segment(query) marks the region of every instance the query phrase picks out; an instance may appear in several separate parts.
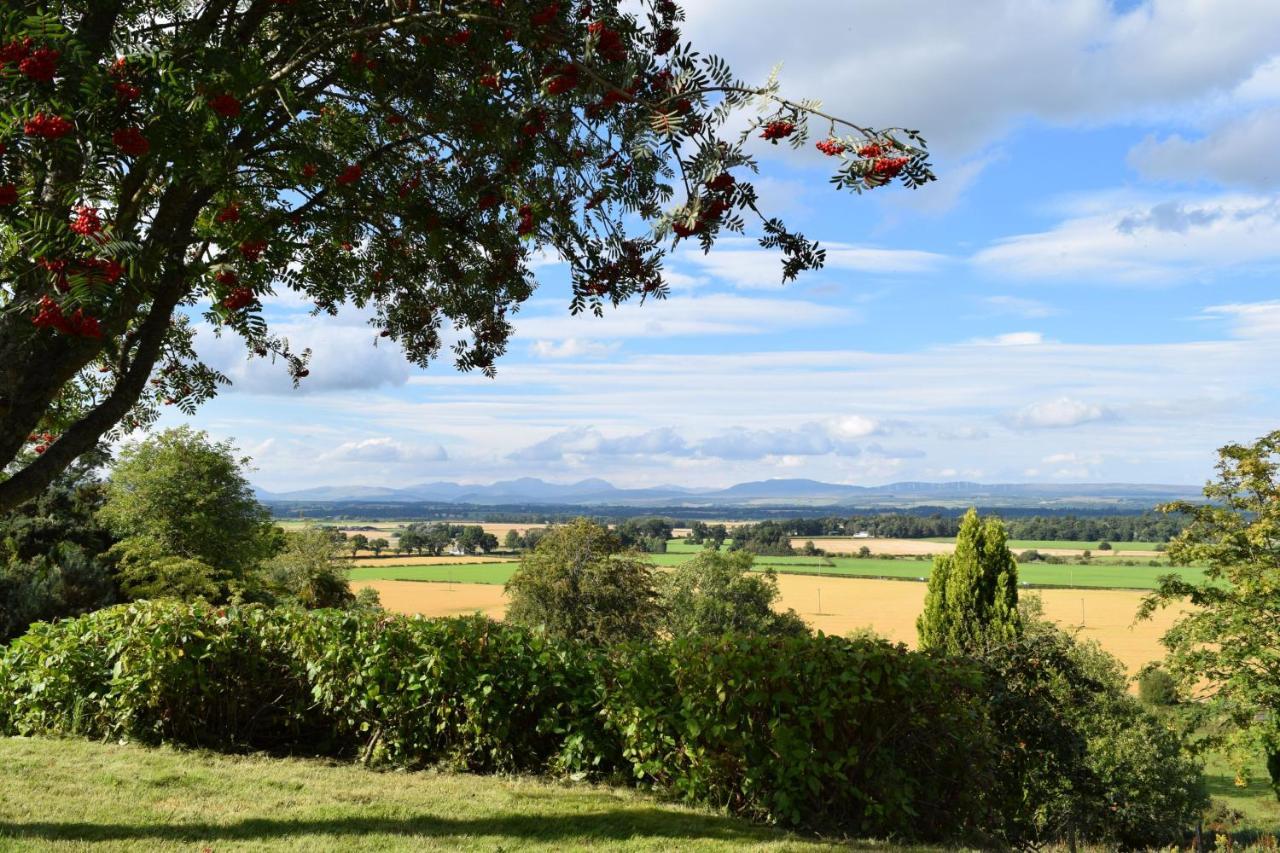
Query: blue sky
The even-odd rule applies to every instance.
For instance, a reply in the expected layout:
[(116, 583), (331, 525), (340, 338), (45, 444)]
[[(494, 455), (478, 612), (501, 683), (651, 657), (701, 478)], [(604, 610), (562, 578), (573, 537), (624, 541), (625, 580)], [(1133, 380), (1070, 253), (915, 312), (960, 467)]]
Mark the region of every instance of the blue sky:
[(1214, 448), (1280, 428), (1280, 281), (1280, 2), (1059, 0), (954, 3), (853, 0), (689, 0), (688, 37), (726, 58), (746, 79), (763, 79), (778, 61), (785, 93), (822, 99), (828, 110), (868, 124), (917, 126), (930, 140), (941, 180), (923, 191), (878, 190), (862, 197), (836, 195), (827, 185), (824, 157), (775, 151), (758, 186), (765, 205), (828, 246), (829, 268), (782, 287), (776, 260), (750, 242), (726, 243), (709, 257), (682, 248), (670, 261), (673, 296), (664, 303), (626, 306), (601, 318), (568, 316), (565, 271), (553, 263), (540, 269), (542, 287), (517, 318), (517, 336), (495, 379), (453, 373), (446, 359), (425, 372), (410, 366), (353, 311), (319, 320), (287, 296), (275, 301), (268, 316), (297, 344), (315, 350), (310, 380), (294, 392), (279, 367), (245, 361), (235, 344), (202, 337), (201, 352), (237, 384), (189, 420), (219, 438), (231, 437), (256, 460), (255, 482), (274, 491), (329, 483), (402, 485), (438, 479), (479, 482), (529, 475), (563, 482), (598, 475), (622, 485), (714, 486), (775, 476), (867, 484), (904, 480), (1201, 482), (1211, 474)]

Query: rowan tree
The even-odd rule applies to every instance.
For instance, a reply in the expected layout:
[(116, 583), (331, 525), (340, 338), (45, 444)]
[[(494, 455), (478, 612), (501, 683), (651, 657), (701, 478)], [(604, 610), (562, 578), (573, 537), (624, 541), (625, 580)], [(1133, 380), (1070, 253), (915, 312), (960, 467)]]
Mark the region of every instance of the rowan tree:
[(512, 330), (512, 316), (533, 292), (535, 259), (562, 258), (571, 272), (573, 314), (666, 295), (661, 259), (680, 240), (708, 249), (723, 232), (750, 232), (781, 254), (783, 279), (823, 264), (821, 247), (760, 210), (749, 177), (757, 165), (746, 144), (752, 137), (809, 149), (811, 124), (838, 188), (861, 192), (896, 180), (912, 188), (932, 179), (923, 143), (913, 130), (867, 128), (824, 113), (816, 102), (785, 99), (772, 78), (759, 86), (736, 79), (722, 59), (700, 53), (681, 39), (682, 10), (671, 0), (573, 0), (44, 0), (17, 0), (0, 10), (0, 469), (0, 511), (34, 496), (75, 458), (105, 439), (152, 423), (165, 403), (189, 413), (228, 380), (198, 359), (193, 340), (198, 323), (243, 339), (248, 356), (280, 361), (297, 382), (308, 375), (308, 357), (271, 332), (261, 309), (280, 290), (293, 290), (322, 313), (350, 304), (370, 311), (373, 342), (387, 338), (423, 367), (439, 354), (448, 333), (457, 368), (492, 373)]

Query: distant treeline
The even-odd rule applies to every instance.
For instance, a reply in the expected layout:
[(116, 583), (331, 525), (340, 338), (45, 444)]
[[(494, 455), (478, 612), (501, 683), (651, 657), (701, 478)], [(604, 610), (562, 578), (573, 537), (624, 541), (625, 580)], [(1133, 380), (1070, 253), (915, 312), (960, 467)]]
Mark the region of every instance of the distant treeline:
[[(1038, 515), (1026, 517), (1010, 517), (1000, 512), (1011, 539), (1129, 542), (1134, 541), (1165, 542), (1181, 531), (1186, 521), (1179, 516), (1154, 513), (1087, 516), (1067, 515)], [(864, 532), (872, 536), (909, 539), (956, 536), (960, 522), (960, 516), (938, 514), (927, 516), (894, 513), (886, 514), (839, 516), (786, 520), (775, 523), (794, 537), (849, 536)]]
[[(807, 506), (753, 507), (734, 506), (672, 507), (552, 505), (507, 505), (495, 506), (433, 502), (343, 501), (266, 501), (276, 518), (305, 518), (335, 521), (360, 520), (422, 521), (439, 520), (519, 524), (561, 523), (585, 516), (601, 522), (615, 523), (623, 519), (659, 516), (670, 520), (675, 527), (690, 527), (693, 521), (731, 519), (747, 521), (812, 521), (821, 512), (832, 513), (835, 508)], [(1149, 505), (1132, 509), (1067, 507), (1062, 509), (978, 505), (979, 512), (984, 515), (998, 515), (1006, 520), (1036, 517), (1090, 519), (1149, 515)], [(834, 517), (846, 520), (852, 517), (904, 517), (953, 519), (956, 523), (968, 507), (929, 505), (903, 508), (883, 506), (842, 507)]]

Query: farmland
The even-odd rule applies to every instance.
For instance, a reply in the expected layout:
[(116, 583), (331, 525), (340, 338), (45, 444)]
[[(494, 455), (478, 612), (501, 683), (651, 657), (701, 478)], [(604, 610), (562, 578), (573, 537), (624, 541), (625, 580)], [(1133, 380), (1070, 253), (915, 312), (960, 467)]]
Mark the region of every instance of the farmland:
[[(916, 637), (915, 621), (924, 604), (925, 584), (890, 580), (843, 578), (779, 574), (780, 607), (796, 610), (813, 628), (838, 635), (866, 627), (892, 640), (914, 645)], [(1159, 612), (1151, 621), (1133, 622), (1143, 594), (1136, 591), (1095, 589), (1085, 590), (1048, 589), (1039, 591), (1047, 617), (1081, 637), (1096, 640), (1134, 672), (1147, 663), (1164, 656), (1158, 638), (1169, 628), (1176, 614), (1170, 611)], [(480, 580), (480, 575), (464, 578), (462, 570), (490, 573), (504, 567), (459, 567), (456, 584), (412, 582), (445, 579), (429, 576), (444, 570), (434, 566), (412, 575), (405, 569), (401, 580), (353, 579), (353, 587), (371, 586), (378, 591), (385, 606), (396, 612), (443, 616), (480, 612), (497, 619), (505, 614), (507, 600), (497, 579)]]

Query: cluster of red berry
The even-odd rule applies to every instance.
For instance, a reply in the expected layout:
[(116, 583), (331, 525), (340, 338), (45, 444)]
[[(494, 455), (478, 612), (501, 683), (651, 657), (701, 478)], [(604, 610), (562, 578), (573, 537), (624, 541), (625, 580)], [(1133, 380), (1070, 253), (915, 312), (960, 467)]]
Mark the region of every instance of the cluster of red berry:
[(48, 295), (41, 297), (38, 311), (32, 322), (38, 328), (52, 328), (61, 334), (91, 338), (101, 338), (102, 332), (98, 319), (85, 313), (79, 308), (69, 315), (64, 314), (60, 305)]
[(34, 444), (33, 451), (37, 454), (43, 454), (48, 448), (57, 438), (54, 434), (46, 432), (41, 433), (33, 433), (28, 436), (27, 443)]
[(240, 206), (239, 202), (232, 201), (225, 205), (215, 216), (215, 223), (224, 224), (238, 222), (240, 218)]
[(236, 118), (242, 113), (242, 105), (239, 99), (228, 93), (220, 93), (207, 99), (208, 106), (216, 113), (225, 118)]
[(73, 276), (79, 276), (92, 281), (99, 279), (109, 284), (113, 284), (123, 276), (124, 268), (116, 259), (94, 257), (70, 260), (65, 258), (55, 259), (41, 257), (36, 260), (37, 265), (52, 274), (55, 287), (62, 292), (70, 291), (69, 278)]
[(34, 41), (29, 37), (20, 40), (14, 39), (0, 49), (0, 69), (16, 63), (20, 74), (38, 82), (50, 82), (57, 72), (57, 62), (60, 57), (59, 51), (47, 47), (33, 48)]
[(760, 138), (771, 141), (776, 144), (776, 141), (790, 136), (795, 130), (794, 122), (782, 120), (770, 122), (766, 124)]
[(220, 303), (224, 308), (230, 311), (237, 311), (250, 305), (254, 302), (256, 298), (252, 290), (247, 287), (235, 287), (229, 293)]
[(547, 84), (547, 92), (552, 95), (559, 95), (577, 88), (580, 82), (579, 69), (575, 64), (570, 62), (562, 64), (558, 68), (552, 67), (544, 70), (544, 77), (550, 70), (554, 74)]
[(615, 31), (607, 27), (603, 21), (597, 21), (588, 25), (588, 32), (590, 36), (596, 38), (596, 52), (605, 60), (611, 62), (624, 62), (627, 58), (626, 49), (619, 34)]
[(16, 205), (18, 200), (18, 194), (16, 186), (12, 183), (0, 184), (0, 207)]
[(524, 236), (530, 233), (534, 230), (535, 225), (532, 208), (527, 204), (523, 204), (518, 210), (520, 221), (517, 230), (518, 235)]
[(264, 240), (252, 240), (242, 242), (239, 247), (239, 251), (245, 260), (251, 262), (256, 262), (268, 246), (268, 241)]
[(847, 146), (835, 139), (827, 139), (816, 142), (816, 148), (827, 156), (837, 156), (843, 153), (847, 150)]
[(61, 138), (69, 134), (73, 129), (73, 124), (68, 120), (60, 116), (37, 112), (33, 117), (24, 123), (24, 135), (53, 140)]
[(539, 11), (534, 13), (530, 17), (530, 22), (536, 27), (543, 27), (549, 25), (557, 19), (560, 11), (560, 5), (557, 1), (549, 3)]
[(724, 172), (705, 182), (705, 186), (710, 192), (701, 199), (702, 203), (696, 220), (691, 224), (684, 220), (679, 220), (673, 224), (673, 231), (681, 238), (689, 237), (706, 229), (708, 225), (717, 221), (731, 206), (727, 194), (736, 184), (736, 180), (731, 174)]
[(103, 229), (101, 218), (98, 209), (86, 206), (79, 206), (74, 210), (75, 218), (69, 225), (71, 231), (82, 236), (95, 237), (101, 233)]
[(356, 183), (362, 177), (363, 171), (362, 166), (358, 164), (349, 165), (337, 176), (336, 181), (339, 185), (346, 186)]
[(138, 157), (146, 155), (150, 149), (150, 144), (137, 127), (128, 126), (115, 131), (112, 136), (113, 143), (125, 156)]

